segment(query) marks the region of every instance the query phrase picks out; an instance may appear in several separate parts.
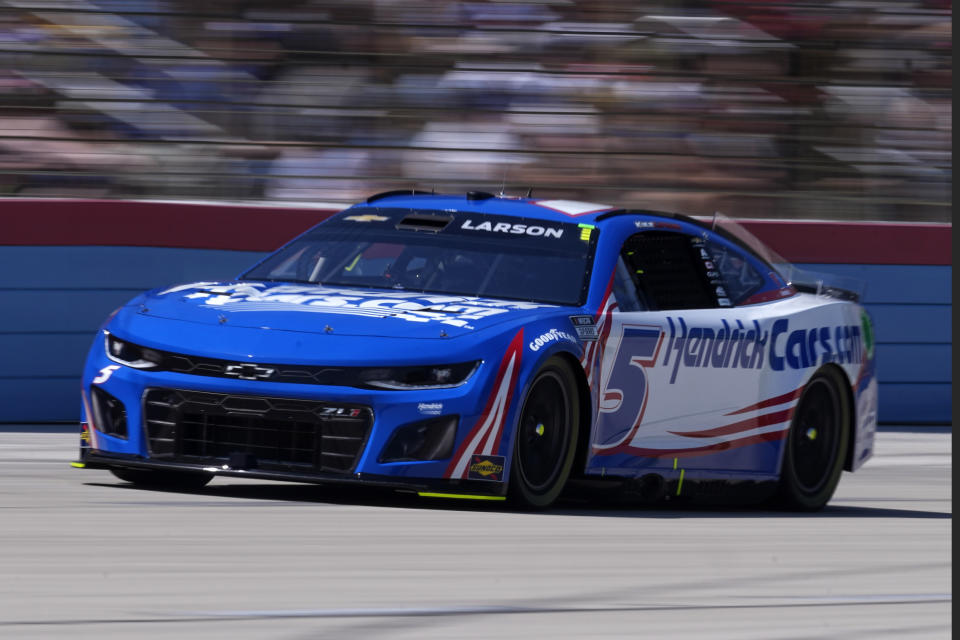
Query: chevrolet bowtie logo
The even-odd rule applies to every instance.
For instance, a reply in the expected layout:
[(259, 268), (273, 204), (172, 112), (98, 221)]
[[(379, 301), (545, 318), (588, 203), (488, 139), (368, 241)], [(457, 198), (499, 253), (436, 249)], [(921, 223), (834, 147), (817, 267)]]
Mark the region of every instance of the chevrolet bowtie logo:
[(274, 369), (262, 367), (249, 363), (229, 365), (224, 370), (225, 375), (235, 376), (240, 379), (249, 380), (266, 379), (271, 377), (275, 371)]
[(363, 215), (356, 215), (345, 217), (344, 219), (349, 221), (364, 222), (369, 222), (376, 221), (380, 222), (385, 221), (389, 219), (388, 217), (371, 214), (365, 214)]

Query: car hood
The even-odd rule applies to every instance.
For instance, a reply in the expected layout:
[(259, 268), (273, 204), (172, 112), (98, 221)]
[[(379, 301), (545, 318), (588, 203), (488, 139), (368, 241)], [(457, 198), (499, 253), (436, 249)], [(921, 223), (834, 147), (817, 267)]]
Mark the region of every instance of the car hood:
[(401, 291), (360, 289), (250, 281), (236, 282), (204, 282), (181, 285), (147, 294), (141, 301), (139, 313), (147, 316), (212, 325), (355, 336), (437, 339), (456, 337), (528, 315), (532, 316), (542, 309), (557, 308), (552, 305), (515, 301)]

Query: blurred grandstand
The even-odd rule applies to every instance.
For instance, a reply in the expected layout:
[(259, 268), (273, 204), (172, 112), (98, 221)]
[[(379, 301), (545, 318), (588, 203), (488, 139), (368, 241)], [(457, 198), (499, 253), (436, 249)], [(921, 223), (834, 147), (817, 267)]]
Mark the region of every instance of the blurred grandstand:
[(415, 186), (446, 191), (482, 188), (521, 195), (531, 186), (536, 194), (701, 213), (719, 210), (736, 217), (792, 217), (950, 221), (952, 5), (949, 0), (547, 0), (532, 2), (416, 0), (0, 0), (0, 195), (348, 202), (378, 191)]

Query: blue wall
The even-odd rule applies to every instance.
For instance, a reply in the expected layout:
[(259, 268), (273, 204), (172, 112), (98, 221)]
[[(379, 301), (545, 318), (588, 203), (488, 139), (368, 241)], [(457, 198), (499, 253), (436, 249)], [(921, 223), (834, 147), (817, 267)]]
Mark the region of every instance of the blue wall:
[(868, 285), (863, 301), (874, 322), (877, 354), (879, 388), (879, 420), (885, 423), (950, 423), (952, 419), (952, 341), (951, 266), (811, 264), (801, 267), (862, 279)]
[[(129, 247), (36, 247), (0, 246), (0, 422), (77, 421), (79, 406), (79, 373), (96, 328), (112, 310), (145, 289), (181, 282), (232, 278), (265, 254), (259, 252)], [(880, 386), (880, 421), (887, 423), (949, 423), (951, 419), (951, 266), (921, 266), (814, 264), (801, 266), (814, 270), (860, 278), (867, 282), (865, 304), (875, 322)]]
[(79, 417), (79, 377), (85, 357), (97, 328), (110, 313), (143, 290), (178, 282), (228, 279), (234, 277), (265, 254), (257, 252), (132, 247), (36, 247), (0, 246), (0, 422), (78, 421)]

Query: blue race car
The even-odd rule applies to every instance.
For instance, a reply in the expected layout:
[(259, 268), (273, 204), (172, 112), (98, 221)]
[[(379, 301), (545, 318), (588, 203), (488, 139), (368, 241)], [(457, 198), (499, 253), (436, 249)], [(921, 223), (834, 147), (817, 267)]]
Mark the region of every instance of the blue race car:
[(200, 487), (216, 476), (393, 487), (428, 495), (515, 501), (519, 506), (544, 507), (556, 500), (571, 477), (610, 480), (647, 498), (684, 497), (747, 485), (764, 488), (786, 508), (818, 510), (831, 498), (843, 470), (854, 471), (871, 455), (876, 424), (877, 388), (871, 321), (850, 290), (825, 284), (805, 285), (751, 236), (682, 216), (570, 201), (504, 197), (478, 192), (455, 196), (405, 191), (375, 195), (310, 229), (233, 281), (183, 284), (142, 293), (112, 315), (95, 339), (82, 376), (81, 466), (108, 469), (125, 481), (151, 486)]

